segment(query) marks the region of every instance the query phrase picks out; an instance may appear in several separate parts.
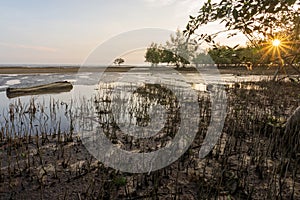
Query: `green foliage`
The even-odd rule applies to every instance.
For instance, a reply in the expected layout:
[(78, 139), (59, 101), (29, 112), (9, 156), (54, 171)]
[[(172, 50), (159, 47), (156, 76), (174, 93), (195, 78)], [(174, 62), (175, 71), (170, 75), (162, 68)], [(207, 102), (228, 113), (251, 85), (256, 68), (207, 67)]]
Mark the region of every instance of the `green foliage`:
[(122, 58), (118, 58), (116, 59), (115, 59), (113, 63), (116, 65), (120, 65), (126, 61)]
[(232, 59), (234, 54), (235, 54), (234, 50), (225, 46), (219, 46), (209, 50), (208, 53), (217, 65), (218, 64), (232, 64)]
[(267, 59), (263, 60), (262, 61), (260, 53), (261, 51), (261, 47), (250, 46), (244, 47), (240, 47), (236, 46), (232, 48), (228, 46), (224, 46), (216, 45), (212, 48), (208, 50), (208, 54), (214, 62), (214, 63), (219, 64), (235, 64), (237, 65), (245, 63), (251, 63), (255, 66), (258, 64), (265, 64), (270, 63), (270, 60), (266, 58)]
[[(261, 43), (261, 41), (268, 41), (274, 38), (280, 38), (285, 40), (286, 49), (281, 51), (282, 55), (280, 59), (284, 60), (284, 63), (293, 66), (292, 63), (299, 61), (300, 37), (300, 8), (299, 10), (300, 0), (274, 0), (270, 1), (252, 0), (222, 0), (218, 3), (214, 3), (210, 0), (207, 0), (202, 7), (201, 7), (197, 16), (190, 16), (190, 20), (186, 27), (185, 33), (190, 37), (195, 36), (198, 41), (204, 41), (211, 44), (215, 47), (216, 45), (214, 39), (222, 32), (228, 32), (229, 37), (236, 35), (236, 33), (241, 32), (246, 36), (254, 47), (242, 50), (241, 52), (245, 61), (253, 62), (258, 60), (259, 50), (264, 50), (268, 52), (266, 49), (268, 45), (273, 46), (268, 43)], [(196, 31), (201, 26), (215, 21), (219, 21), (226, 26), (223, 31), (212, 34), (205, 34), (197, 35)], [(229, 62), (225, 55), (231, 54), (230, 49), (222, 49), (215, 51), (211, 51), (210, 55), (214, 57), (216, 62)], [(271, 62), (272, 57), (264, 57), (265, 62)], [(256, 55), (252, 59), (249, 55)], [(221, 56), (221, 58), (217, 58), (217, 54)], [(236, 62), (233, 58), (230, 62)]]
[(242, 48), (240, 48), (236, 50), (236, 54), (238, 59), (238, 62), (243, 63), (251, 62), (255, 67), (258, 64), (266, 64), (271, 62), (267, 59), (263, 60), (261, 58), (261, 47), (249, 46), (248, 47)]
[(192, 61), (197, 65), (200, 64), (214, 64), (214, 62), (210, 55), (208, 53), (200, 52), (201, 53), (196, 53), (195, 56), (194, 56)]
[(161, 47), (159, 47), (156, 43), (152, 43), (149, 48), (148, 47), (145, 55), (146, 62), (150, 62), (151, 64), (156, 66), (157, 64), (161, 62), (162, 52)]
[(193, 56), (193, 53), (197, 50), (197, 46), (193, 45), (189, 39), (179, 30), (177, 30), (175, 34), (170, 36), (170, 41), (167, 41), (166, 44), (166, 49), (171, 52), (173, 53), (173, 59), (171, 59), (170, 63), (174, 64), (177, 68), (181, 66), (183, 66), (183, 67), (188, 64), (190, 64), (190, 61)]
[(163, 63), (167, 63), (169, 65), (170, 63), (174, 63), (175, 59), (174, 57), (174, 53), (172, 51), (165, 49), (163, 49), (161, 53), (162, 53), (161, 58), (161, 62)]
[(167, 41), (165, 46), (160, 45), (153, 43), (150, 46), (147, 50), (145, 55), (146, 61), (152, 63), (152, 65), (156, 65), (160, 63), (164, 63), (171, 64), (175, 65), (177, 68), (181, 66), (186, 66), (184, 65), (190, 64), (190, 60), (191, 60), (196, 49), (197, 49), (195, 45), (191, 44), (181, 31), (177, 30), (176, 34), (170, 36), (170, 41)]
[[(270, 1), (252, 0), (234, 0), (230, 1), (224, 0), (218, 3), (212, 3), (211, 0), (208, 0), (199, 11), (199, 15), (195, 17), (191, 16), (188, 24), (186, 30), (190, 35), (195, 33), (195, 31), (202, 25), (219, 20), (224, 23), (227, 30), (235, 30), (242, 31), (246, 35), (251, 37), (255, 35), (263, 34), (265, 36), (278, 31), (287, 30), (294, 32), (295, 28), (299, 28), (299, 9), (295, 8), (297, 3), (299, 6), (299, 0), (274, 0)], [(208, 41), (212, 38), (208, 36), (205, 37)]]
[(118, 176), (114, 178), (113, 181), (114, 184), (119, 187), (124, 186), (127, 184), (127, 180), (126, 177), (120, 176)]

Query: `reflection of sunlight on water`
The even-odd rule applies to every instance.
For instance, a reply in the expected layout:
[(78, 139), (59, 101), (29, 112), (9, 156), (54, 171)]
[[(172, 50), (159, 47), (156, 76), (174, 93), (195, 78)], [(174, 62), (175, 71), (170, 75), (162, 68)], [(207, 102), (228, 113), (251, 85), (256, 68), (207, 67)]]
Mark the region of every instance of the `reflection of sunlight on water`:
[(8, 80), (6, 83), (6, 85), (14, 85), (19, 84), (22, 82), (20, 80), (16, 79), (12, 80)]
[(1, 86), (0, 84), (0, 91), (2, 89), (6, 89), (8, 87), (4, 85), (5, 86)]
[[(228, 84), (238, 82), (255, 82), (265, 80), (269, 80), (270, 78), (270, 76), (264, 75), (248, 75), (238, 76), (231, 74), (222, 74), (221, 76), (223, 81)], [(190, 73), (184, 75), (189, 82), (192, 83), (204, 83), (204, 81), (201, 75), (202, 74), (194, 74)], [(211, 83), (218, 83), (219, 81), (215, 75), (213, 74), (205, 74), (206, 79), (210, 80)]]
[(82, 75), (78, 77), (80, 78), (84, 78), (89, 79), (91, 77), (87, 75)]
[(28, 76), (24, 76), (24, 77), (19, 78), (23, 80), (25, 79), (28, 79), (29, 77)]
[(5, 76), (10, 77), (16, 77), (20, 75), (16, 74), (5, 74)]
[(228, 86), (230, 88), (239, 88), (247, 90), (258, 90), (256, 91), (260, 90), (264, 90), (264, 88), (258, 85), (254, 84), (250, 84), (236, 83), (229, 83)]
[(232, 82), (230, 83), (237, 82), (256, 82), (264, 80), (266, 80), (270, 79), (270, 76), (264, 75), (266, 76), (262, 75), (247, 75), (241, 76), (227, 75), (229, 76), (225, 76), (227, 77), (223, 79), (227, 82)]
[(193, 83), (192, 84), (192, 88), (195, 90), (203, 92), (207, 91), (207, 85), (203, 83), (197, 83), (199, 84)]
[(69, 82), (72, 83), (76, 83), (78, 81), (75, 79), (64, 79), (64, 80)]

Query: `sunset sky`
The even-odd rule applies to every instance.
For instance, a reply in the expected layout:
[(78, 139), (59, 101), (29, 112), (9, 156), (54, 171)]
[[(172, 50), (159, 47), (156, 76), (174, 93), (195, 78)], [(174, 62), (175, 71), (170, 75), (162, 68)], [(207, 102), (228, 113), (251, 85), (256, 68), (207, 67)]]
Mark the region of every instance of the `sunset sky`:
[[(9, 1), (1, 1), (0, 6), (0, 64), (81, 64), (93, 49), (98, 45), (116, 35), (132, 30), (146, 28), (160, 28), (175, 31), (178, 29), (183, 30), (187, 23), (190, 15), (195, 15), (203, 3), (203, 0), (116, 0), (109, 1), (99, 0), (91, 0), (87, 1), (79, 0), (53, 0), (49, 1), (33, 0), (13, 0)], [(218, 40), (223, 43), (231, 45), (238, 43), (245, 44), (243, 36), (236, 39), (227, 40), (225, 35)], [(215, 32), (223, 27), (216, 23), (203, 28), (207, 32)], [(143, 62), (144, 58), (138, 53), (133, 54), (132, 63)]]

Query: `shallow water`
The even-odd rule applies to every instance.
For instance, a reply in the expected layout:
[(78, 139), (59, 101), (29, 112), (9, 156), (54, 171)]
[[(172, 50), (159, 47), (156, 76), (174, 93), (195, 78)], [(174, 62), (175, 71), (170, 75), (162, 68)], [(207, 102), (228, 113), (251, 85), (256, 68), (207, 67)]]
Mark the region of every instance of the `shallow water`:
[[(80, 115), (79, 111), (82, 112), (82, 104), (90, 104), (89, 109), (93, 109), (94, 105), (91, 105), (95, 97), (101, 93), (103, 96), (103, 86), (114, 88), (114, 92), (121, 91), (128, 89), (125, 93), (125, 96), (134, 91), (134, 88), (142, 87), (145, 84), (153, 83), (165, 85), (172, 90), (189, 91), (193, 91), (198, 94), (198, 92), (206, 92), (207, 88), (207, 84), (204, 80), (203, 76), (211, 82), (209, 84), (220, 83), (220, 80), (213, 74), (200, 75), (195, 73), (179, 74), (176, 71), (168, 73), (152, 73), (146, 70), (137, 72), (133, 70), (129, 73), (107, 73), (103, 74), (91, 73), (65, 74), (40, 74), (0, 75), (0, 127), (8, 127), (16, 129), (15, 135), (25, 134), (28, 130), (32, 134), (39, 134), (42, 132), (57, 132), (59, 128), (63, 132), (68, 132), (72, 128), (76, 132), (79, 127), (73, 127), (72, 120)], [(69, 92), (54, 94), (45, 94), (41, 95), (25, 96), (9, 99), (6, 95), (6, 89), (9, 87), (29, 87), (34, 85), (38, 85), (56, 82), (57, 81), (70, 81), (73, 85), (73, 89)], [(267, 77), (259, 76), (234, 76), (229, 74), (227, 75), (221, 75), (225, 84), (231, 84), (236, 82), (249, 81), (258, 81)], [(124, 121), (131, 121), (128, 118), (129, 114)]]

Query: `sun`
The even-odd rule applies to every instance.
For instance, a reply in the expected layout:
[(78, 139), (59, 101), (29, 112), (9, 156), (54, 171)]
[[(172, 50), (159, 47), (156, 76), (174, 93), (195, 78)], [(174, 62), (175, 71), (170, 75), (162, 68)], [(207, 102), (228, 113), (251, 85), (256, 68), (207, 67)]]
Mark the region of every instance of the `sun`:
[(275, 47), (279, 47), (281, 43), (282, 42), (278, 39), (275, 39), (272, 41), (272, 45)]
[(283, 54), (287, 54), (288, 52), (291, 48), (291, 43), (288, 38), (287, 36), (282, 36), (278, 35), (275, 37), (271, 37), (264, 43), (263, 44), (264, 47), (260, 50), (263, 51), (263, 55), (261, 59), (262, 60), (263, 60), (270, 55), (272, 60), (277, 60), (281, 62), (282, 62), (282, 58)]

